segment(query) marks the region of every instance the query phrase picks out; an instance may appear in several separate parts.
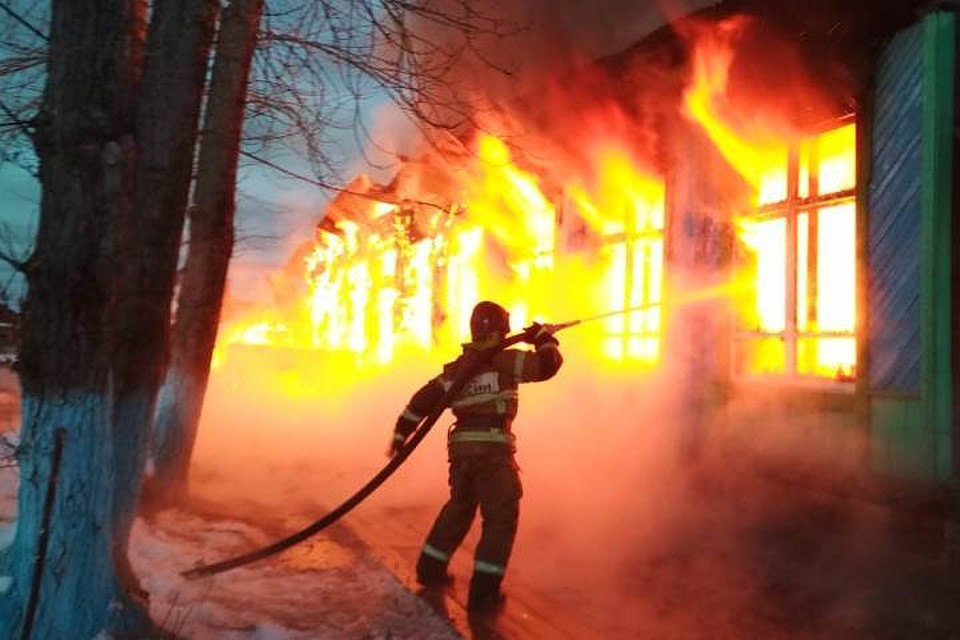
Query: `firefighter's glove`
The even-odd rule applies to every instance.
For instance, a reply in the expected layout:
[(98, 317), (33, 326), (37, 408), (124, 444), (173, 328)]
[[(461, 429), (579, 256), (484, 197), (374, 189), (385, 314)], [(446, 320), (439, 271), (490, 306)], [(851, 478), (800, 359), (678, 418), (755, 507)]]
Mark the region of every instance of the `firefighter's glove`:
[(388, 451), (388, 456), (392, 458), (396, 456), (402, 448), (406, 442), (406, 437), (399, 433), (394, 433), (393, 437), (390, 444)]
[(555, 345), (559, 344), (558, 340), (547, 326), (540, 323), (534, 323), (524, 329), (523, 338), (525, 342), (534, 345), (537, 349), (551, 342)]

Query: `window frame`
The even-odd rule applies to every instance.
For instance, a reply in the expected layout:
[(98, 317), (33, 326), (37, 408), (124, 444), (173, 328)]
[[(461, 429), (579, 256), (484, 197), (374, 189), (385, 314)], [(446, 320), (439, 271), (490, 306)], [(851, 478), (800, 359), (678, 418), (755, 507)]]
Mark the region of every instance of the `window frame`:
[[(648, 225), (638, 229), (636, 212), (625, 210), (623, 231), (602, 235), (600, 242), (600, 251), (610, 251), (610, 259), (613, 260), (613, 249), (622, 244), (624, 253), (623, 264), (624, 273), (622, 295), (618, 297), (619, 308), (626, 309), (635, 306), (648, 306), (649, 309), (623, 314), (622, 319), (624, 326), (622, 330), (611, 330), (605, 322), (602, 337), (604, 341), (620, 341), (620, 362), (635, 362), (653, 365), (659, 362), (663, 347), (663, 322), (662, 309), (665, 280), (665, 246), (666, 204), (663, 200), (659, 226)], [(631, 330), (630, 326), (633, 313), (648, 313), (655, 309), (661, 314), (656, 329), (643, 328), (638, 331)], [(655, 257), (652, 245), (658, 242), (660, 246), (660, 276), (658, 286), (659, 295), (657, 300), (650, 300), (653, 278), (649, 265)], [(650, 358), (630, 355), (631, 340), (650, 340), (656, 342), (656, 355)], [(631, 301), (635, 282), (635, 265), (639, 259), (644, 263), (644, 275), (643, 298), (634, 305)]]
[[(780, 201), (762, 204), (743, 217), (752, 221), (785, 219), (785, 307), (784, 329), (780, 332), (745, 329), (739, 316), (733, 319), (733, 351), (730, 363), (732, 379), (742, 381), (759, 378), (828, 385), (842, 384), (844, 388), (853, 388), (861, 372), (858, 329), (857, 324), (849, 331), (815, 331), (799, 329), (799, 217), (806, 213), (808, 226), (807, 241), (806, 314), (809, 322), (816, 322), (819, 213), (826, 208), (853, 203), (856, 209), (860, 179), (860, 140), (856, 132), (854, 139), (854, 184), (849, 188), (825, 194), (819, 194), (819, 157), (817, 140), (824, 134), (852, 124), (860, 128), (856, 113), (849, 113), (811, 128), (798, 142), (787, 144), (786, 182), (786, 198)], [(853, 339), (855, 347), (855, 358), (851, 374), (839, 378), (798, 371), (800, 341), (813, 338), (838, 338)], [(740, 344), (773, 338), (784, 342), (784, 367), (782, 371), (769, 372), (745, 371), (740, 353)], [(802, 144), (808, 144), (806, 196), (800, 197), (801, 156), (800, 151)], [(860, 256), (854, 255), (854, 304), (859, 305), (861, 283), (857, 272)], [(740, 272), (738, 261), (739, 251), (735, 251), (733, 262), (734, 275)], [(858, 251), (860, 229), (855, 226), (854, 251)]]

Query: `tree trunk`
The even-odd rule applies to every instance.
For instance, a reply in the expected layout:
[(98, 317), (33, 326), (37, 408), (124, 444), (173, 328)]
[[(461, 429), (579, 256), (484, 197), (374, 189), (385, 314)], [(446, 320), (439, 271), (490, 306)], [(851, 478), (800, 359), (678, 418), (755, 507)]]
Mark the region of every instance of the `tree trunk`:
[[(110, 407), (106, 317), (109, 312), (113, 269), (110, 245), (112, 223), (129, 210), (133, 160), (133, 109), (142, 54), (143, 5), (135, 0), (101, 0), (97, 2), (53, 2), (46, 86), (34, 140), (40, 162), (41, 212), (34, 253), (24, 269), (29, 287), (24, 305), (20, 364), (22, 415), (18, 528), (11, 555), (12, 587), (0, 603), (0, 637), (64, 638), (93, 637), (104, 628), (135, 630), (145, 619), (145, 611), (129, 598), (114, 573), (113, 550), (117, 534), (112, 515), (114, 461), (109, 423)], [(60, 466), (54, 475), (52, 452), (59, 432), (63, 445)], [(45, 553), (47, 563), (37, 562)]]
[(235, 0), (224, 12), (214, 64), (212, 81), (200, 149), (194, 207), (191, 211), (188, 254), (180, 289), (173, 333), (171, 361), (160, 397), (155, 425), (155, 475), (151, 484), (150, 496), (163, 506), (185, 498), (189, 464), (193, 449), (218, 328), (229, 260), (233, 250), (236, 174), (249, 71), (263, 6), (262, 0)]
[(138, 154), (135, 177), (134, 214), (118, 236), (119, 252), (112, 348), (113, 383), (112, 416), (116, 481), (114, 496), (114, 515), (119, 532), (116, 549), (119, 566), (126, 567), (126, 545), (135, 514), (149, 441), (153, 407), (169, 354), (170, 309), (190, 187), (199, 115), (220, 0), (157, 0), (153, 5), (136, 129)]
[(35, 142), (40, 163), (41, 214), (35, 250), (25, 269), (29, 288), (25, 305), (20, 359), (23, 415), (18, 530), (13, 549), (11, 591), (0, 606), (0, 637), (87, 638), (104, 631), (119, 637), (145, 637), (154, 631), (127, 559), (127, 546), (138, 494), (152, 405), (166, 355), (170, 300), (189, 185), (200, 100), (218, 1), (158, 0), (153, 7), (145, 64), (142, 42), (146, 4), (141, 0), (63, 0), (53, 3), (46, 87)]

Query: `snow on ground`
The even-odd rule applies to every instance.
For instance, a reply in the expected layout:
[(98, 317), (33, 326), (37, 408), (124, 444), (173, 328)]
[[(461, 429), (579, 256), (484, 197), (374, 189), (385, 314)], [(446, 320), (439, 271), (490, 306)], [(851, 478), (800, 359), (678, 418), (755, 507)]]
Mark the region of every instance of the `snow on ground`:
[(151, 598), (151, 616), (168, 629), (189, 638), (239, 639), (355, 639), (399, 638), (445, 640), (459, 637), (448, 622), (436, 616), (425, 602), (403, 588), (395, 578), (348, 535), (327, 532), (273, 559), (216, 576), (188, 582), (178, 574), (200, 559), (210, 562), (272, 542), (272, 538), (259, 529), (235, 521), (210, 519), (179, 511), (165, 511), (148, 522), (138, 519), (132, 537), (131, 560)]
[[(230, 520), (214, 519), (172, 510), (135, 523), (131, 543), (131, 561), (150, 597), (151, 616), (157, 623), (185, 638), (220, 640), (292, 640), (296, 639), (365, 640), (387, 639), (448, 640), (460, 637), (447, 621), (435, 615), (426, 603), (406, 589), (348, 535), (322, 534), (281, 556), (216, 576), (188, 581), (179, 574), (201, 560), (211, 562), (270, 543), (273, 538), (255, 527)], [(16, 524), (8, 521), (0, 529), (0, 552), (11, 543)], [(0, 495), (16, 497), (11, 490), (13, 473), (0, 473)], [(15, 504), (10, 500), (4, 500), (2, 513), (14, 514)], [(0, 575), (0, 594), (7, 590), (9, 581)]]

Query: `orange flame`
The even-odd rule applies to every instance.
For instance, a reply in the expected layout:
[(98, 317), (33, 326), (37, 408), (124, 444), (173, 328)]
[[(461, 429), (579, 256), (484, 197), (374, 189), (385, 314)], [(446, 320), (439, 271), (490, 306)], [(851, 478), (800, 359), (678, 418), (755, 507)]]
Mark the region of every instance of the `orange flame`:
[(635, 359), (654, 363), (659, 356), (661, 315), (658, 305), (662, 299), (663, 267), (663, 240), (665, 193), (663, 181), (639, 169), (639, 164), (621, 148), (605, 147), (597, 153), (596, 164), (598, 172), (592, 192), (577, 183), (568, 190), (587, 225), (606, 240), (602, 254), (608, 261), (601, 281), (608, 299), (617, 301), (621, 307), (649, 307), (648, 309), (608, 318), (605, 322), (606, 334), (601, 343), (604, 355), (612, 360)]
[[(286, 313), (287, 324), (296, 329), (271, 332), (242, 322), (224, 333), (221, 341), (250, 344), (249, 337), (268, 343), (350, 353), (363, 362), (387, 364), (400, 353), (423, 353), (438, 345), (447, 353), (458, 343), (469, 340), (469, 316), (475, 302), (484, 298), (497, 300), (509, 309), (514, 330), (549, 312), (588, 315), (615, 308), (660, 303), (662, 283), (664, 182), (638, 166), (626, 151), (609, 146), (597, 152), (593, 175), (557, 183), (550, 198), (543, 177), (519, 166), (510, 147), (493, 135), (480, 135), (474, 153), (457, 168), (458, 183), (445, 206), (431, 207), (372, 202), (369, 224), (347, 219), (325, 224), (303, 266), (308, 289), (302, 313)], [(659, 356), (660, 313), (653, 308), (599, 323), (590, 339), (598, 356), (607, 360), (653, 363)], [(558, 247), (558, 208), (566, 192), (575, 211), (596, 234), (604, 247), (600, 255), (584, 261), (571, 250)], [(568, 300), (559, 292), (577, 292)], [(590, 329), (577, 330), (586, 337)]]
[(692, 79), (684, 94), (684, 104), (687, 116), (702, 126), (724, 157), (753, 189), (758, 204), (780, 201), (786, 197), (787, 189), (786, 161), (788, 141), (784, 133), (772, 131), (761, 123), (747, 121), (727, 100), (729, 72), (735, 53), (734, 45), (745, 22), (743, 18), (733, 18), (720, 23), (696, 42), (692, 54)]
[(813, 136), (784, 131), (756, 120), (749, 122), (730, 105), (727, 94), (729, 71), (742, 22), (735, 19), (720, 23), (696, 43), (692, 56), (692, 77), (684, 96), (685, 115), (701, 126), (720, 153), (753, 190), (752, 211), (742, 211), (736, 218), (739, 240), (748, 257), (738, 268), (752, 276), (753, 285), (741, 308), (745, 369), (751, 373), (794, 373), (848, 379), (854, 376), (856, 364), (856, 254), (856, 203), (853, 189), (856, 185), (856, 124), (845, 124)]
[[(573, 318), (624, 307), (646, 307), (578, 330), (589, 350), (606, 362), (657, 363), (660, 350), (665, 195), (663, 178), (636, 157), (636, 140), (622, 118), (592, 118), (570, 162), (534, 168), (528, 158), (496, 136), (479, 134), (471, 153), (452, 141), (442, 157), (428, 154), (404, 165), (405, 174), (386, 187), (359, 180), (363, 204), (339, 205), (322, 228), (304, 266), (307, 295), (294, 308), (250, 318), (222, 332), (221, 343), (264, 343), (347, 354), (365, 364), (387, 364), (401, 354), (446, 353), (469, 337), (469, 313), (479, 299), (496, 299), (510, 310), (515, 330), (533, 320)], [(729, 97), (730, 70), (744, 21), (735, 19), (721, 22), (695, 42), (691, 54), (691, 78), (683, 97), (683, 113), (700, 127), (753, 192), (752, 201), (733, 213), (742, 255), (737, 282), (753, 281), (740, 309), (745, 371), (788, 373), (849, 378), (856, 368), (855, 247), (856, 128), (849, 123), (812, 136), (738, 108)]]

